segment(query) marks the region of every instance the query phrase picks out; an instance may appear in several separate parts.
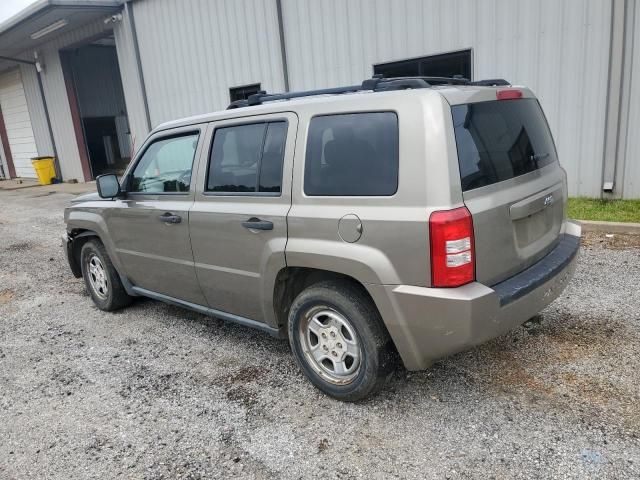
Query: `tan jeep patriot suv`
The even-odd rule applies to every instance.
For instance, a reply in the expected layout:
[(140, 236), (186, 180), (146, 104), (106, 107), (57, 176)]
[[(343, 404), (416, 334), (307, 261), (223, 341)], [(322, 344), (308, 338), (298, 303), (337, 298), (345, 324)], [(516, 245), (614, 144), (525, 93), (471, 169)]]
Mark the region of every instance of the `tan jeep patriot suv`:
[(135, 296), (146, 296), (287, 338), (303, 373), (322, 391), (341, 400), (358, 400), (380, 388), (398, 356), (409, 370), (425, 369), (435, 360), (497, 336), (535, 315), (563, 291), (575, 268), (581, 228), (566, 220), (566, 175), (558, 161), (555, 146), (540, 104), (531, 91), (500, 80), (473, 82), (458, 78), (373, 78), (351, 87), (271, 95), (261, 91), (223, 111), (161, 124), (149, 135), (122, 178), (107, 174), (97, 179), (98, 193), (77, 198), (65, 211), (67, 256), (73, 273), (83, 278), (97, 308), (108, 311), (127, 306)]

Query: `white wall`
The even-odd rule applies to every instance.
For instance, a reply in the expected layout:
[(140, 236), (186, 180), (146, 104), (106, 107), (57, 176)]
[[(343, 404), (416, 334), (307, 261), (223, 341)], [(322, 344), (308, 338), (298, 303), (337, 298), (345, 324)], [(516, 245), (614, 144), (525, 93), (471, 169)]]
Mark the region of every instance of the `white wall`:
[(620, 123), (625, 130), (621, 137), (626, 141), (619, 146), (623, 154), (624, 164), (618, 166), (622, 173), (622, 178), (619, 182), (623, 188), (623, 194), (625, 198), (640, 198), (640, 3), (636, 2), (628, 4), (631, 8), (628, 12), (628, 40), (626, 45), (629, 71), (626, 79), (626, 96), (623, 96), (623, 101), (628, 102), (627, 117)]
[[(141, 83), (142, 81), (139, 77), (134, 47), (134, 39), (129, 24), (129, 20), (126, 8), (122, 13), (123, 17), (122, 21), (114, 24), (114, 33), (118, 57), (118, 62), (122, 80), (131, 136), (131, 143), (134, 150), (141, 146), (149, 131), (147, 123)], [(133, 3), (128, 6), (132, 7)]]
[[(152, 126), (181, 117), (224, 109), (229, 105), (229, 88), (259, 82), (269, 91), (283, 91), (284, 85), (275, 0), (194, 0), (179, 2), (172, 0), (140, 0), (132, 4), (136, 26)], [(122, 62), (123, 78), (135, 75), (131, 72), (125, 73)]]
[(447, 0), (282, 0), (291, 88), (297, 90), (357, 83), (372, 75), (372, 64), (472, 47), (474, 79), (499, 77), (532, 88), (541, 100), (558, 146), (561, 162), (568, 172), (570, 195), (600, 196), (611, 18), (611, 2), (602, 0)]

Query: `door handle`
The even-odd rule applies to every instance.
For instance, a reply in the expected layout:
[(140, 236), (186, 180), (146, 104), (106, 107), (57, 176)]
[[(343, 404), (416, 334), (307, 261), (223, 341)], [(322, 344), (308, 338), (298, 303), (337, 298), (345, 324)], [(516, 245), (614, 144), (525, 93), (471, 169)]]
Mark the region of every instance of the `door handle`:
[(248, 229), (253, 230), (273, 230), (273, 223), (269, 221), (263, 221), (256, 217), (249, 218), (249, 220), (242, 222), (242, 226)]
[(182, 217), (178, 215), (173, 214), (169, 212), (166, 212), (158, 217), (159, 219), (160, 220), (166, 223), (176, 224), (181, 223)]

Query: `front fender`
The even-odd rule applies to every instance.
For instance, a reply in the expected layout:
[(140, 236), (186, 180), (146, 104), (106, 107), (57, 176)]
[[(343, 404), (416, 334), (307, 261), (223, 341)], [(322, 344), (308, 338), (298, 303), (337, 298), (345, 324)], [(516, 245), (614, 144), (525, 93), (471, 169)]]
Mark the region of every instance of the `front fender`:
[[(98, 212), (82, 208), (72, 207), (65, 210), (65, 220), (67, 227), (67, 232), (72, 239), (75, 238), (74, 232), (81, 231), (87, 231), (94, 232), (104, 245), (112, 263), (121, 276), (124, 271), (122, 264), (115, 247), (108, 232), (108, 228), (102, 215)], [(84, 236), (88, 235), (85, 232)]]

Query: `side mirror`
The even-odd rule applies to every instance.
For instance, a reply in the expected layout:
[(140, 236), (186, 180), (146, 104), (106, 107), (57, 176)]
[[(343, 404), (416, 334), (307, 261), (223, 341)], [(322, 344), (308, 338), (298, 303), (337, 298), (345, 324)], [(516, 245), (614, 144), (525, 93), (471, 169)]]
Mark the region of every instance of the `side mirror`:
[(103, 198), (111, 199), (119, 196), (121, 193), (120, 185), (117, 176), (114, 174), (104, 174), (96, 177), (96, 183), (99, 196)]

